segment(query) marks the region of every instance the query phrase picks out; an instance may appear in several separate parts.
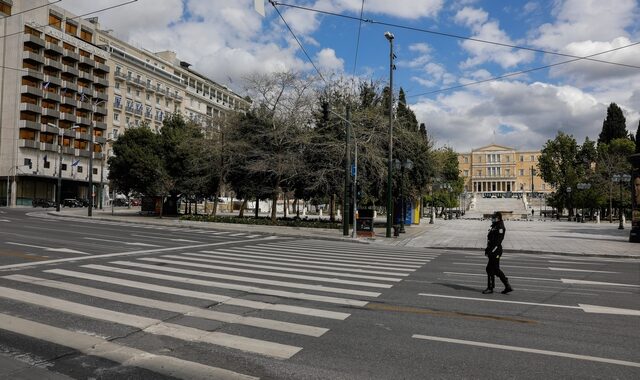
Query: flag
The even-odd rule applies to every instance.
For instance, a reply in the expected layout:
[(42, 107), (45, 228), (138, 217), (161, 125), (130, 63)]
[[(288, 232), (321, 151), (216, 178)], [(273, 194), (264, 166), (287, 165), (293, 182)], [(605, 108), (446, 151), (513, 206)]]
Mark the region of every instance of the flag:
[(84, 102), (85, 100), (85, 95), (82, 91), (80, 94), (81, 94), (81, 102)]
[(72, 167), (75, 166), (76, 166), (80, 163), (80, 159), (77, 160), (72, 163)]
[(47, 89), (50, 84), (50, 83), (48, 80), (47, 82), (43, 84), (43, 89)]
[(47, 155), (45, 155), (44, 158), (44, 162), (47, 162)]

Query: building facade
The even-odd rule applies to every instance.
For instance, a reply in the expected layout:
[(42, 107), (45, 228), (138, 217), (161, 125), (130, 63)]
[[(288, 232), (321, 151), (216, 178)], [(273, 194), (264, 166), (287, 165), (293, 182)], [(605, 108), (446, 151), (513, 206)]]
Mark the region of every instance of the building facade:
[(460, 175), (464, 180), (464, 187), (466, 192), (476, 193), (486, 197), (495, 196), (520, 196), (524, 193), (537, 195), (550, 193), (554, 190), (550, 185), (543, 181), (539, 175), (538, 162), (540, 151), (518, 151), (512, 148), (493, 144), (472, 150), (470, 153), (463, 153), (458, 155)]
[[(0, 30), (5, 37), (0, 43), (0, 140), (0, 205), (30, 205), (34, 199), (55, 200), (58, 175), (62, 178), (62, 198), (86, 198), (100, 194), (108, 172), (106, 161), (110, 152), (109, 143), (127, 129), (147, 125), (154, 131), (159, 131), (163, 121), (169, 114), (177, 112), (204, 127), (215, 126), (215, 119), (233, 110), (247, 110), (250, 102), (223, 86), (190, 69), (188, 63), (180, 61), (174, 52), (154, 53), (127, 43), (115, 37), (112, 32), (102, 30), (96, 18), (82, 19), (44, 0), (0, 0)], [(89, 191), (89, 162), (92, 158), (93, 191)]]

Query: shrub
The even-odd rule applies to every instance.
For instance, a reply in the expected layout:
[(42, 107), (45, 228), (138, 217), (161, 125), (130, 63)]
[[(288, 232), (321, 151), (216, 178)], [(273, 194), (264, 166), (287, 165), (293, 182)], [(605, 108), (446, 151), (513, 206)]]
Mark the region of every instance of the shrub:
[(257, 225), (266, 225), (292, 227), (321, 228), (338, 229), (342, 228), (342, 224), (337, 222), (332, 222), (323, 220), (292, 218), (278, 218), (275, 223), (269, 218), (262, 217), (258, 218), (250, 217), (226, 216), (200, 215), (181, 215), (180, 220), (196, 221), (201, 222), (226, 223)]

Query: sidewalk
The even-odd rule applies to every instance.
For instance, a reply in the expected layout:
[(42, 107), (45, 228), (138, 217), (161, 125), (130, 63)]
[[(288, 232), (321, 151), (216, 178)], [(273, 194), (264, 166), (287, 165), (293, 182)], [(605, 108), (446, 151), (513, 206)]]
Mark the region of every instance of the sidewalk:
[[(197, 228), (256, 233), (284, 236), (347, 241), (395, 246), (428, 248), (484, 250), (490, 221), (457, 219), (451, 220), (436, 219), (434, 224), (429, 224), (427, 219), (423, 219), (420, 225), (406, 226), (406, 232), (397, 237), (385, 238), (385, 228), (375, 228), (376, 238), (353, 238), (343, 235), (340, 229), (289, 227), (182, 221), (175, 217), (141, 216), (138, 212), (138, 208), (116, 208), (113, 215), (111, 210), (93, 210), (93, 219), (133, 223), (162, 225), (174, 227)], [(528, 221), (506, 221), (507, 234), (503, 246), (506, 251), (528, 253), (550, 253), (570, 255), (640, 258), (640, 244), (628, 242), (630, 223), (627, 223), (624, 230), (618, 230), (618, 223), (580, 223), (547, 219)], [(51, 215), (87, 217), (87, 208), (79, 209), (63, 209), (60, 213), (49, 211)]]

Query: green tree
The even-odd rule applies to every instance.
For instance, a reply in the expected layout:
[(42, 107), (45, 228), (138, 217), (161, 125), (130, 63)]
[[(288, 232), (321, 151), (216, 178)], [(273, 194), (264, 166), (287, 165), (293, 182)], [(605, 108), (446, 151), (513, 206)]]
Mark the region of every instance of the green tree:
[(608, 143), (613, 140), (619, 138), (627, 138), (628, 134), (626, 127), (626, 121), (622, 109), (615, 103), (611, 103), (607, 110), (607, 115), (603, 123), (602, 130), (600, 133), (598, 140), (598, 144), (603, 143)]
[(635, 153), (640, 153), (640, 120), (635, 135)]
[(552, 185), (556, 190), (551, 201), (558, 210), (558, 217), (561, 213), (563, 207), (568, 207), (570, 217), (572, 214), (571, 193), (567, 191), (570, 187), (573, 192), (579, 179), (579, 171), (582, 166), (578, 161), (578, 146), (574, 137), (559, 131), (554, 140), (548, 140), (545, 144), (541, 152), (538, 166), (541, 178), (546, 182)]
[[(612, 222), (614, 190), (613, 176), (617, 174), (624, 174), (630, 172), (631, 166), (627, 158), (629, 155), (633, 154), (635, 147), (632, 141), (625, 137), (612, 140), (607, 144), (598, 144), (598, 160), (597, 165), (598, 171), (603, 187), (608, 188), (609, 208), (608, 213), (610, 222)], [(622, 202), (623, 198), (617, 201)]]

